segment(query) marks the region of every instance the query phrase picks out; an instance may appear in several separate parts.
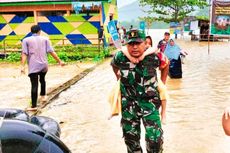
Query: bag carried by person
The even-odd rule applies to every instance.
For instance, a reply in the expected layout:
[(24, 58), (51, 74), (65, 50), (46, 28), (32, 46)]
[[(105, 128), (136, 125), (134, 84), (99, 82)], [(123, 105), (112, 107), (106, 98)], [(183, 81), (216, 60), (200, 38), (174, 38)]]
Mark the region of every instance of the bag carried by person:
[(110, 104), (111, 108), (111, 114), (109, 118), (110, 119), (114, 116), (119, 115), (120, 112), (121, 114), (121, 97), (120, 84), (120, 80), (118, 80), (114, 87), (113, 87), (111, 92), (109, 96), (109, 100), (108, 100)]
[(184, 55), (180, 55), (182, 65), (183, 64), (185, 64), (186, 58), (186, 56)]

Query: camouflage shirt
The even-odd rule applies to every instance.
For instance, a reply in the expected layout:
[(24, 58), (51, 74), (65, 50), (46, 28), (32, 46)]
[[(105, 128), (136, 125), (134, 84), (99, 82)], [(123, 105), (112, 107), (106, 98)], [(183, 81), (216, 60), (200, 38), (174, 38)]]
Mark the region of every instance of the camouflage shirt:
[(157, 87), (158, 86), (156, 68), (160, 66), (160, 61), (157, 55), (156, 54), (152, 54), (145, 57), (144, 60), (136, 64), (131, 63), (127, 57), (120, 51), (115, 54), (115, 55), (111, 63), (111, 65), (119, 69), (120, 70), (121, 78), (121, 91), (122, 97), (134, 99), (138, 98), (151, 99), (159, 100), (159, 93)]

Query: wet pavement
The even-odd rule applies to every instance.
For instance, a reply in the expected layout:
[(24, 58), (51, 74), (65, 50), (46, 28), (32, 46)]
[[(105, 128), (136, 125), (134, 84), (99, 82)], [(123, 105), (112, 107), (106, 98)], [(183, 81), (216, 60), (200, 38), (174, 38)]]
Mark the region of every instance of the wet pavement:
[[(3, 108), (13, 108), (24, 109), (28, 107), (30, 102), (30, 91), (31, 89), (30, 80), (26, 72), (24, 75), (20, 73), (20, 65), (18, 64), (14, 64), (0, 63), (0, 107)], [(68, 64), (62, 67), (58, 65), (50, 65), (49, 68), (48, 72), (46, 76), (47, 94), (48, 95), (52, 93), (55, 89), (57, 89), (66, 82), (70, 80), (87, 69), (91, 68), (97, 64), (95, 63), (86, 62), (88, 63), (81, 63), (78, 62), (74, 63)]]

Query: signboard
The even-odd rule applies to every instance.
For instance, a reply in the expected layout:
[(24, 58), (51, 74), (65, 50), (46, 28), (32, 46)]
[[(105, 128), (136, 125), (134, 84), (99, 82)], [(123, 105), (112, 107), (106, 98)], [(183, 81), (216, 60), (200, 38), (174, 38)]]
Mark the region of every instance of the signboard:
[(211, 17), (210, 22), (210, 34), (213, 35), (230, 35), (230, 0), (221, 1), (213, 0), (212, 5)]
[(101, 2), (72, 2), (72, 6), (76, 13), (76, 14), (85, 13), (98, 13), (100, 12)]
[(187, 16), (189, 17), (185, 17), (183, 20), (184, 31), (190, 32), (191, 30), (190, 29), (190, 25), (192, 21), (196, 20), (196, 17), (194, 16)]
[(122, 46), (121, 41), (119, 35), (117, 31), (117, 28), (114, 21), (113, 20), (109, 22), (108, 25), (108, 30), (112, 38), (114, 44), (116, 48), (120, 49)]
[(181, 34), (182, 28), (181, 24), (178, 22), (170, 22), (170, 33), (175, 34)]
[(145, 29), (145, 23), (146, 22), (142, 21), (140, 23), (140, 29), (144, 31)]
[(198, 20), (194, 21), (191, 21), (190, 26), (190, 30), (194, 31), (195, 30), (199, 29), (198, 22)]

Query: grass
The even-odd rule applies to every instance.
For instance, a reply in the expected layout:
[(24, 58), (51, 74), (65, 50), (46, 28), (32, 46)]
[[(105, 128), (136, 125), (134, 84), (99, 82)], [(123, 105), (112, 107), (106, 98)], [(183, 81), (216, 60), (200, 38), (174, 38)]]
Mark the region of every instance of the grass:
[[(65, 62), (84, 61), (92, 61), (96, 62), (101, 61), (105, 58), (108, 57), (115, 48), (111, 47), (107, 48), (100, 48), (100, 52), (98, 49), (98, 46), (88, 45), (80, 45), (74, 46), (70, 45), (72, 46), (57, 46), (56, 45), (55, 50), (60, 59)], [(21, 54), (20, 52), (12, 52), (10, 53), (9, 53), (7, 58), (1, 59), (0, 58), (0, 62), (6, 62), (15, 63), (20, 62)], [(56, 62), (51, 55), (48, 55), (48, 62), (51, 63), (56, 63)]]

